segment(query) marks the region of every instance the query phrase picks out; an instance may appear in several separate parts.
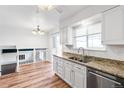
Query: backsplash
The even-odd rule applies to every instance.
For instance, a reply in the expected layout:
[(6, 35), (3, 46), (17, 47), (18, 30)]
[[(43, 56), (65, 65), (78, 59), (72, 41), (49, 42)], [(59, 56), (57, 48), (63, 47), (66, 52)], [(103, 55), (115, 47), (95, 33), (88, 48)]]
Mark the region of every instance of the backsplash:
[[(85, 55), (85, 58), (89, 60), (90, 61), (96, 61), (109, 62), (113, 62), (118, 64), (119, 63), (120, 65), (120, 61), (123, 65), (124, 63), (124, 61), (116, 60), (111, 59), (107, 58), (98, 57), (94, 56)], [(72, 57), (81, 57), (81, 54), (73, 53), (67, 52), (63, 52), (63, 56), (65, 56), (69, 58)]]
[[(117, 60), (124, 61), (124, 46), (106, 46), (106, 50), (103, 51), (99, 50), (85, 50), (85, 54), (90, 55), (88, 56), (93, 56), (105, 58)], [(77, 50), (69, 49), (65, 47), (63, 48), (63, 52), (77, 53)]]

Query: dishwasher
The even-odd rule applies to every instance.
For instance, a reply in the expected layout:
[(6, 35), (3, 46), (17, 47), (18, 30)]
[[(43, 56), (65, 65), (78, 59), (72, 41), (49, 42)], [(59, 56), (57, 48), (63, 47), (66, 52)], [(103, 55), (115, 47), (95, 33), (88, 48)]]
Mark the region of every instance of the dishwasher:
[(123, 88), (124, 86), (124, 79), (123, 78), (119, 78), (119, 77), (108, 74), (98, 70), (91, 68), (87, 68), (87, 88)]

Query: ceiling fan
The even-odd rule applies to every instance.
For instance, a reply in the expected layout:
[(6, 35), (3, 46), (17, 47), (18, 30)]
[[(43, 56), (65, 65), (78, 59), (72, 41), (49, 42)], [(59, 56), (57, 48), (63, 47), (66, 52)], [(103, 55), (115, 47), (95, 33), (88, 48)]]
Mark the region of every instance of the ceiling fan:
[(32, 31), (32, 33), (35, 35), (45, 35), (45, 31), (42, 29), (40, 29), (40, 23), (39, 22), (40, 18), (39, 20), (40, 13), (39, 8), (38, 6), (36, 13), (37, 18), (36, 16), (37, 20), (36, 19), (37, 22), (36, 29), (35, 27)]
[(37, 25), (36, 29), (33, 29), (32, 33), (35, 35), (39, 34), (40, 35), (44, 35), (45, 33), (45, 31), (41, 30), (39, 25)]
[[(39, 13), (40, 15), (40, 10), (38, 9), (42, 9), (43, 11), (47, 11), (56, 10), (60, 15), (62, 13), (62, 9), (61, 11), (58, 7), (57, 9), (57, 6), (53, 5), (38, 5), (36, 13), (39, 17), (40, 16)], [(38, 24), (35, 29), (32, 30), (32, 33), (35, 35), (39, 35), (37, 34), (41, 35), (44, 35), (45, 33), (45, 31), (41, 29), (40, 30), (40, 25)], [(38, 18), (37, 20), (39, 20)], [(38, 22), (37, 21), (37, 23), (38, 23)]]
[(38, 5), (38, 7), (44, 11), (48, 11), (55, 10), (59, 13), (61, 14), (62, 12), (63, 11), (56, 7), (58, 6), (55, 5)]

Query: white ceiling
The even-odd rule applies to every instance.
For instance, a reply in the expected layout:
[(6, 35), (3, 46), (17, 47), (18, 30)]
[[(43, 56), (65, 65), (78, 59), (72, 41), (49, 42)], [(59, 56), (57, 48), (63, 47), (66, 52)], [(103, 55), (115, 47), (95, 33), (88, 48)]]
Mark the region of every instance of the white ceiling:
[(79, 11), (87, 8), (88, 7), (90, 6), (87, 5), (60, 5), (55, 7), (57, 8), (57, 9), (63, 12), (60, 14), (60, 20), (65, 20), (70, 17), (74, 15), (79, 12)]
[(39, 17), (38, 19), (37, 16), (38, 16), (36, 12), (37, 8), (37, 6), (29, 5), (0, 5), (0, 29), (3, 28), (16, 28), (14, 29), (23, 28), (28, 29), (30, 31), (35, 28), (37, 24), (39, 24), (41, 28), (41, 29), (45, 30), (49, 30), (54, 28), (55, 27), (59, 25), (59, 17), (57, 13), (52, 12), (48, 13), (40, 12)]
[(30, 31), (36, 27), (37, 23), (40, 24), (41, 29), (45, 30), (49, 30), (55, 28), (55, 27), (59, 27), (59, 20), (63, 20), (70, 17), (71, 16), (75, 14), (81, 10), (82, 9), (84, 9), (89, 6), (83, 5), (57, 5), (56, 8), (61, 11), (63, 12), (59, 14), (55, 9), (51, 11), (47, 12), (41, 10), (40, 13), (39, 21), (37, 22), (38, 19), (36, 18), (37, 16), (36, 12), (37, 8), (37, 6), (35, 5), (0, 5), (0, 27), (3, 27), (19, 29), (17, 27), (29, 29), (29, 31)]

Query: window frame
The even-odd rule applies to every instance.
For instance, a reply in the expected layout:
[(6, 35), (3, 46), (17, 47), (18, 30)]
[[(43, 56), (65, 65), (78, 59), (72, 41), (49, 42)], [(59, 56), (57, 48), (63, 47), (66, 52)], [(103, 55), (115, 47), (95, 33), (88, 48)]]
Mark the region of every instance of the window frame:
[[(91, 50), (99, 50), (103, 51), (107, 49), (106, 48), (104, 44), (103, 47), (87, 47), (89, 46), (88, 41), (88, 39), (89, 41), (88, 36), (94, 35), (101, 34), (101, 39), (102, 39), (102, 31), (100, 32), (89, 34), (88, 33), (88, 27), (92, 25), (99, 24), (99, 22), (102, 26), (102, 22), (100, 21), (96, 21), (98, 22), (95, 22), (86, 26), (86, 31), (87, 29), (86, 34), (87, 35), (76, 36), (76, 32), (74, 27), (73, 30), (73, 40), (74, 48), (77, 49), (76, 40), (76, 38), (81, 37), (87, 36), (86, 37), (86, 48), (84, 49)], [(81, 24), (80, 24), (76, 27), (81, 27)], [(102, 45), (102, 42), (101, 43)], [(101, 41), (102, 41), (102, 40), (101, 40)]]

